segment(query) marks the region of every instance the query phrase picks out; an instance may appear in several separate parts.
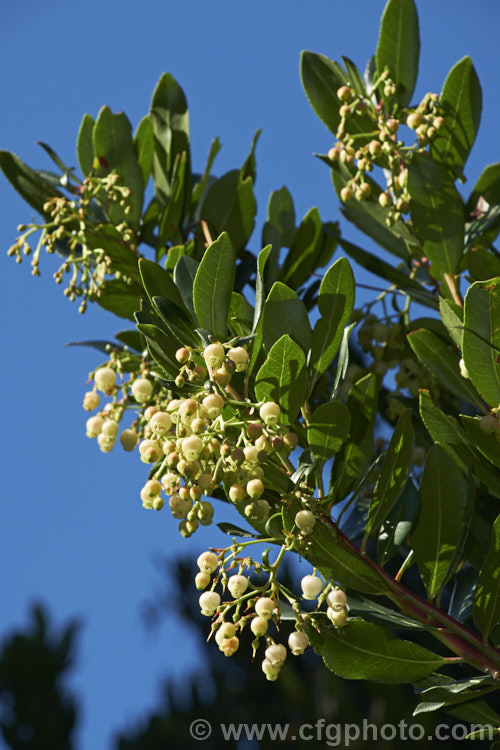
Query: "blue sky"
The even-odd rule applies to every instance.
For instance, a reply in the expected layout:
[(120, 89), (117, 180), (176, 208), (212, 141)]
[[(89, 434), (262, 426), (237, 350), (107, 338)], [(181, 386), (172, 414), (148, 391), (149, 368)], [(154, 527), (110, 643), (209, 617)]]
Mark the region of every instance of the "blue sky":
[[(124, 326), (97, 307), (81, 317), (53, 283), (51, 258), (44, 259), (41, 279), (32, 279), (28, 263), (19, 269), (4, 253), (15, 238), (17, 225), (30, 219), (31, 213), (0, 176), (1, 215), (0, 244), (3, 365), (0, 373), (3, 404), (1, 461), (2, 469), (0, 570), (1, 574), (0, 636), (25, 622), (28, 603), (34, 599), (47, 602), (57, 622), (79, 614), (85, 623), (74, 684), (84, 701), (80, 748), (108, 747), (112, 730), (126, 725), (155, 704), (161, 677), (166, 673), (180, 676), (203, 658), (173, 615), (155, 637), (142, 627), (138, 605), (159, 587), (153, 560), (163, 554), (172, 560), (181, 551), (195, 555), (210, 544), (222, 544), (220, 531), (205, 528), (188, 542), (182, 540), (168, 514), (144, 512), (137, 497), (146, 472), (137, 458), (117, 450), (104, 456), (84, 434), (85, 414), (81, 408), (86, 376), (100, 361), (92, 350), (62, 348), (67, 341), (108, 337)], [(0, 31), (1, 91), (0, 148), (14, 151), (32, 166), (51, 168), (36, 140), (49, 142), (67, 163), (75, 164), (75, 136), (83, 113), (96, 115), (102, 105), (126, 112), (134, 126), (147, 111), (151, 93), (162, 71), (171, 72), (184, 87), (190, 106), (194, 169), (202, 170), (211, 140), (218, 134), (223, 146), (214, 169), (219, 174), (242, 163), (256, 128), (264, 128), (258, 148), (258, 229), (250, 245), (257, 252), (268, 194), (286, 184), (294, 197), (298, 217), (317, 204), (324, 220), (340, 218), (328, 171), (311, 153), (328, 151), (333, 138), (314, 115), (302, 91), (299, 76), (299, 52), (305, 48), (336, 58), (345, 53), (362, 68), (375, 47), (384, 0), (352, 0), (348, 3), (314, 0), (306, 5), (298, 0), (240, 3), (218, 0), (214, 3), (95, 0), (80, 4), (59, 0), (5, 2)], [(430, 90), (439, 91), (450, 67), (467, 53), (472, 57), (483, 86), (483, 117), (478, 140), (466, 169), (470, 189), (486, 163), (499, 161), (498, 132), (500, 113), (498, 90), (500, 7), (496, 0), (443, 0), (432, 3), (419, 1), (422, 53), (416, 100)]]

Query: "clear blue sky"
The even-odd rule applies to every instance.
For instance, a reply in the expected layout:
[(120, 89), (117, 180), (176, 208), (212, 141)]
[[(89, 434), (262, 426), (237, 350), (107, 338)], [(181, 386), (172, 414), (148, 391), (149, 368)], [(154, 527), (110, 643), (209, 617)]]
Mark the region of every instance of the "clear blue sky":
[[(174, 614), (156, 638), (149, 635), (140, 623), (139, 604), (160, 586), (152, 560), (189, 550), (193, 556), (206, 546), (223, 542), (219, 531), (205, 528), (188, 542), (181, 539), (168, 513), (144, 512), (137, 497), (145, 474), (142, 463), (118, 449), (106, 457), (84, 434), (85, 412), (80, 408), (87, 374), (100, 361), (91, 350), (62, 348), (65, 341), (112, 336), (123, 324), (97, 307), (82, 317), (53, 284), (51, 258), (44, 259), (42, 279), (32, 279), (28, 263), (19, 269), (4, 253), (15, 238), (17, 225), (30, 219), (31, 213), (0, 176), (2, 216), (0, 227), (1, 300), (3, 365), (0, 373), (2, 400), (1, 459), (0, 638), (13, 627), (25, 623), (28, 603), (35, 599), (47, 602), (57, 622), (78, 614), (85, 622), (74, 685), (83, 698), (82, 749), (108, 747), (112, 731), (137, 718), (156, 703), (160, 678), (167, 672), (178, 676), (201, 660), (187, 632), (180, 632)], [(0, 34), (1, 82), (0, 148), (13, 150), (32, 166), (51, 168), (35, 139), (50, 143), (68, 164), (76, 164), (75, 137), (84, 111), (95, 116), (102, 105), (126, 112), (134, 126), (147, 111), (151, 93), (162, 71), (171, 72), (185, 89), (190, 105), (194, 168), (201, 170), (212, 138), (219, 134), (223, 147), (214, 168), (217, 174), (242, 164), (255, 129), (264, 128), (259, 146), (257, 192), (260, 227), (270, 191), (286, 184), (294, 196), (298, 217), (317, 204), (324, 220), (340, 217), (327, 168), (311, 156), (332, 146), (332, 137), (311, 110), (301, 89), (298, 66), (300, 50), (309, 49), (336, 58), (345, 53), (363, 68), (377, 41), (379, 19), (386, 0), (321, 1), (275, 0), (248, 4), (217, 0), (213, 3), (97, 0), (77, 4), (61, 0), (4, 2)], [(498, 135), (500, 115), (498, 92), (500, 6), (496, 0), (419, 0), (423, 57), (416, 98), (431, 90), (439, 91), (449, 68), (466, 53), (472, 57), (483, 86), (484, 106), (479, 138), (466, 169), (471, 188), (484, 165), (499, 160)], [(250, 245), (259, 250), (260, 228)]]

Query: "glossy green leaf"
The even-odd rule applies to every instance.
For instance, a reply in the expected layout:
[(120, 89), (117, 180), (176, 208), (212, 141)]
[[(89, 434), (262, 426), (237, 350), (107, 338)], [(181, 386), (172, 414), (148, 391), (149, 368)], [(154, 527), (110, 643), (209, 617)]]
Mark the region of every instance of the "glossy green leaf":
[(410, 211), (415, 230), (422, 244), (424, 254), (431, 261), (431, 271), (434, 277), (442, 277), (445, 273), (453, 276), (457, 269), (464, 250), (464, 210), (462, 200), (446, 168), (423, 153), (414, 153), (408, 173), (408, 190), (410, 194)]
[(342, 54), (341, 58), (344, 64), (350, 84), (356, 93), (361, 97), (366, 98), (367, 96), (367, 91), (363, 77), (354, 62)]
[(255, 152), (258, 141), (262, 132), (262, 129), (258, 129), (253, 136), (249, 153), (241, 168), (241, 175), (243, 180), (249, 176), (255, 185), (256, 179), (256, 163)]
[(479, 127), (482, 107), (482, 93), (480, 84), (477, 74), (470, 58), (466, 56), (453, 67), (446, 78), (440, 98), (440, 106), (444, 109), (445, 126), (431, 143), (430, 150), (431, 156), (451, 170), (455, 177), (460, 175), (474, 142)]
[(124, 344), (131, 349), (142, 353), (146, 346), (144, 337), (136, 330), (122, 330), (115, 334), (115, 338), (119, 341)]
[(191, 314), (193, 318), (196, 318), (193, 303), (193, 287), (198, 267), (198, 264), (194, 258), (186, 255), (181, 255), (174, 268), (174, 282), (181, 295), (184, 304)]
[(381, 258), (376, 256), (357, 246), (339, 237), (339, 243), (344, 251), (357, 263), (370, 272), (380, 277), (399, 288), (406, 293), (415, 301), (425, 306), (432, 308), (437, 309), (437, 304), (435, 295), (427, 291), (419, 282), (405, 274), (404, 272), (386, 262)]
[(160, 220), (159, 225), (157, 246), (159, 251), (163, 254), (165, 248), (164, 247), (167, 242), (174, 243), (182, 243), (183, 239), (182, 230), (183, 217), (187, 198), (186, 194), (187, 188), (187, 155), (184, 151), (176, 160), (172, 174), (171, 187), (171, 193)]
[(417, 78), (420, 48), (419, 27), (417, 10), (414, 0), (389, 0), (386, 5), (381, 22), (379, 38), (376, 53), (376, 65), (379, 75), (388, 67), (390, 79), (397, 84), (397, 92), (394, 98), (401, 107), (407, 106), (411, 100)]
[(272, 249), (266, 269), (265, 280), (265, 286), (268, 290), (278, 278), (279, 272), (279, 251), (281, 247), (291, 247), (296, 233), (295, 220), (295, 211), (292, 196), (284, 185), (280, 190), (272, 192), (269, 199), (267, 210), (267, 218), (262, 231), (262, 246), (271, 245)]
[(91, 115), (85, 114), (81, 122), (77, 138), (77, 155), (80, 168), (85, 177), (89, 176), (93, 170), (95, 155), (93, 139), (93, 133), (95, 122)]
[(333, 134), (336, 133), (340, 120), (339, 110), (340, 104), (336, 94), (338, 88), (346, 83), (346, 75), (340, 66), (323, 55), (318, 54), (303, 50), (301, 57), (300, 68), (301, 81), (307, 97), (313, 109), (317, 115)]
[(193, 329), (193, 322), (189, 320), (188, 315), (184, 306), (180, 307), (169, 299), (165, 297), (156, 296), (152, 298), (153, 307), (164, 323), (172, 338), (176, 340), (178, 347), (187, 346), (198, 347), (200, 343), (199, 337)]
[(457, 543), (460, 539), (467, 500), (467, 486), (464, 482), (462, 472), (441, 445), (435, 443), (428, 452), (420, 489), (421, 507), (419, 518), (411, 534), (411, 542), (421, 577), (430, 596), (434, 597), (438, 594), (446, 579)]
[(318, 306), (320, 317), (315, 324), (312, 339), (312, 344), (310, 364), (317, 378), (328, 368), (338, 351), (341, 343), (345, 327), (353, 310), (355, 298), (355, 282), (351, 267), (346, 258), (340, 258), (328, 270), (324, 276), (319, 289)]
[[(484, 725), (490, 725), (494, 727), (500, 726), (500, 715), (483, 700), (478, 700), (465, 703), (455, 707), (445, 707), (446, 713), (454, 717), (458, 718), (462, 721)], [(466, 739), (472, 736), (467, 734)], [(480, 733), (479, 738), (482, 738)]]
[(493, 526), (489, 549), (479, 575), (474, 598), (474, 621), (486, 641), (489, 637), (491, 631), (500, 619), (500, 515), (498, 515)]
[(317, 208), (312, 208), (305, 216), (297, 230), (290, 246), (290, 252), (286, 254), (279, 276), (280, 280), (286, 283), (291, 287), (297, 289), (310, 278), (311, 273), (317, 268), (325, 264), (330, 259), (337, 243), (334, 237), (323, 232), (323, 225)]
[(186, 98), (182, 89), (174, 78), (169, 74), (163, 74), (160, 79), (153, 93), (150, 111), (150, 116), (154, 134), (154, 142), (153, 175), (156, 197), (162, 211), (172, 191), (172, 175), (177, 156), (185, 152), (188, 159), (188, 171), (190, 175), (189, 140), (189, 115)]
[(242, 294), (233, 291), (231, 301), (229, 316), (229, 325), (233, 332), (238, 336), (245, 337), (251, 334), (251, 332), (254, 310), (252, 306)]
[(142, 258), (139, 261), (139, 268), (144, 288), (151, 302), (154, 297), (165, 297), (169, 299), (182, 309), (184, 306), (183, 298), (176, 285), (172, 279), (171, 275), (158, 264), (148, 259)]
[(135, 133), (133, 141), (137, 156), (137, 160), (142, 172), (144, 186), (146, 186), (152, 171), (153, 160), (155, 147), (153, 127), (149, 116), (145, 116), (139, 123)]
[[(358, 592), (369, 594), (382, 594), (387, 593), (387, 584), (378, 574), (366, 559), (361, 556), (356, 548), (341, 535), (337, 535), (334, 527), (325, 523), (317, 523), (314, 529), (314, 533), (309, 538), (307, 560), (318, 569), (325, 580), (340, 582)], [(294, 528), (295, 513), (303, 507), (296, 500), (290, 500), (283, 504), (283, 528), (291, 533)]]
[(378, 539), (377, 548), (378, 558), (381, 565), (385, 565), (398, 551), (405, 542), (412, 529), (418, 514), (419, 508), (419, 497), (418, 492), (412, 480), (409, 478), (399, 498), (384, 521)]
[(220, 140), (217, 136), (211, 143), (209, 154), (207, 158), (207, 161), (203, 175), (201, 175), (199, 181), (194, 185), (192, 195), (192, 203), (195, 205), (199, 203), (204, 196), (210, 177), (210, 172), (214, 161), (221, 148)]
[(231, 523), (222, 522), (215, 525), (224, 533), (232, 537), (251, 538), (258, 539), (259, 535), (243, 529)]
[(464, 432), (460, 427), (456, 419), (447, 415), (433, 404), (429, 392), (425, 390), (421, 390), (419, 394), (419, 401), (420, 415), (425, 426), (434, 442), (439, 442), (465, 474), (467, 470), (467, 460), (464, 460), (464, 452), (467, 452), (469, 447)]
[(339, 501), (346, 497), (351, 490), (355, 481), (362, 475), (369, 465), (372, 453), (373, 439), (373, 428), (377, 411), (377, 400), (376, 377), (372, 374), (368, 374), (354, 384), (348, 395), (347, 406), (351, 415), (350, 435), (347, 442), (342, 446), (341, 450), (335, 458), (332, 468), (330, 486), (336, 500)]
[(320, 634), (308, 630), (314, 650), (322, 656), (326, 666), (338, 676), (348, 679), (361, 679), (383, 683), (392, 683), (401, 684), (411, 682), (431, 673), (440, 668), (446, 662), (443, 658), (412, 642), (400, 639), (391, 634), (386, 628), (363, 620), (353, 619), (343, 629), (323, 628)]
[(236, 261), (235, 252), (229, 235), (224, 232), (219, 238), (208, 247), (198, 267), (193, 286), (193, 304), (199, 326), (207, 330), (221, 341), (225, 341), (227, 334), (227, 322), (234, 282), (236, 267)]
[(133, 320), (135, 312), (139, 309), (141, 300), (143, 293), (142, 287), (135, 283), (130, 285), (121, 279), (113, 279), (105, 282), (100, 291), (97, 301), (100, 307), (112, 312), (119, 317), (127, 318)]
[(266, 264), (272, 249), (272, 245), (266, 245), (260, 252), (257, 259), (257, 263), (255, 289), (255, 307), (252, 331), (255, 332), (262, 313), (265, 299), (265, 289), (264, 272)]
[(417, 357), (446, 388), (460, 398), (480, 407), (481, 403), (474, 389), (468, 380), (462, 377), (459, 366), (459, 356), (453, 353), (444, 342), (434, 333), (421, 329), (408, 335), (408, 340)]
[(144, 191), (144, 186), (141, 169), (138, 163), (132, 137), (131, 125), (124, 113), (113, 114), (109, 107), (105, 106), (100, 111), (93, 130), (93, 141), (97, 166), (96, 171), (98, 176), (108, 175), (112, 171), (116, 171), (120, 178), (119, 184), (127, 186), (131, 190), (131, 194), (128, 200), (131, 210), (129, 214), (125, 214), (125, 208), (116, 203), (106, 203), (106, 209), (115, 224), (125, 221), (134, 228), (138, 228), (142, 210)]
[(351, 418), (350, 412), (346, 405), (339, 401), (331, 401), (318, 406), (310, 417), (307, 432), (308, 444), (319, 461), (326, 461), (335, 455), (348, 437)]
[(431, 711), (435, 711), (447, 705), (454, 705), (480, 697), (500, 688), (500, 686), (494, 684), (491, 676), (484, 676), (482, 677), (470, 678), (456, 682), (430, 687), (422, 691), (419, 695), (421, 701), (413, 712), (414, 716)]
[(256, 398), (260, 401), (273, 401), (279, 404), (282, 412), (284, 422), (293, 424), (299, 412), (305, 396), (307, 381), (307, 376), (305, 356), (300, 346), (285, 333), (271, 348), (264, 363), (256, 375), (255, 388)]
[(249, 177), (243, 179), (240, 170), (232, 170), (224, 175), (209, 187), (200, 210), (200, 218), (208, 222), (210, 228), (215, 236), (224, 231), (228, 233), (237, 253), (243, 249), (251, 236), (255, 224), (256, 204), (253, 189), (253, 180)]
[(439, 308), (442, 321), (455, 344), (460, 351), (462, 347), (463, 321), (463, 309), (458, 306), (454, 301), (440, 297), (439, 300)]
[(500, 444), (495, 438), (494, 434), (487, 435), (482, 430), (480, 424), (480, 420), (469, 416), (459, 415), (471, 444), (485, 456), (495, 467), (500, 468)]
[(407, 482), (412, 463), (412, 459), (414, 447), (414, 433), (412, 425), (412, 410), (406, 409), (399, 418), (391, 438), (375, 487), (366, 526), (366, 535), (372, 534), (384, 522), (399, 498)]
[(497, 407), (500, 403), (500, 277), (487, 281), (474, 283), (468, 290), (465, 297), (464, 312), (463, 357), (472, 382), (485, 401), (492, 407)]
[(62, 195), (53, 185), (25, 164), (21, 159), (11, 152), (0, 150), (0, 169), (11, 184), (21, 197), (33, 208), (40, 214), (44, 216), (43, 206), (47, 199), (53, 197), (61, 197)]
[(470, 565), (465, 565), (460, 570), (456, 576), (448, 610), (448, 613), (451, 617), (459, 622), (464, 622), (472, 616), (473, 610), (474, 594), (477, 581), (477, 571)]
[(394, 629), (423, 630), (434, 629), (431, 627), (382, 605), (378, 601), (373, 601), (365, 597), (361, 597), (349, 594), (349, 615), (362, 618), (363, 620)]
[(296, 293), (284, 284), (280, 282), (276, 282), (271, 289), (264, 305), (262, 324), (263, 341), (265, 348), (269, 351), (273, 344), (287, 332), (307, 353), (311, 343), (311, 330), (306, 308)]
[(472, 213), (476, 211), (479, 202), (481, 198), (491, 205), (500, 204), (500, 161), (486, 166), (477, 181), (471, 193), (466, 205), (466, 209), (468, 213)]
[[(371, 186), (371, 193), (369, 198), (362, 200), (353, 199), (342, 203), (342, 212), (349, 221), (389, 252), (404, 260), (408, 260), (411, 247), (419, 248), (418, 242), (414, 235), (410, 232), (405, 222), (400, 219), (388, 226), (386, 222), (388, 214), (388, 209), (383, 207), (379, 204), (378, 197), (381, 191), (380, 186), (365, 173), (365, 181)], [(340, 192), (352, 178), (352, 172), (344, 165), (338, 161), (328, 165), (332, 168), (332, 181), (337, 194), (340, 198)]]

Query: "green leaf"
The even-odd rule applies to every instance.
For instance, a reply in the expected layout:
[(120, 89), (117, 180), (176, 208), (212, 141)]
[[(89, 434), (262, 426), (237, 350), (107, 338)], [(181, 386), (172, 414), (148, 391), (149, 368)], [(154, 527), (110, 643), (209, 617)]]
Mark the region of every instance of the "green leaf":
[(382, 73), (387, 66), (390, 78), (397, 84), (398, 89), (394, 98), (401, 107), (409, 106), (417, 79), (420, 47), (418, 15), (414, 0), (388, 0), (381, 20), (380, 33), (376, 53), (376, 65), (378, 74)]
[(140, 121), (135, 133), (133, 141), (137, 156), (137, 160), (141, 170), (143, 179), (144, 186), (146, 186), (152, 171), (154, 153), (155, 149), (154, 133), (152, 123), (148, 114)]
[(266, 350), (270, 349), (275, 342), (285, 334), (289, 334), (303, 349), (305, 353), (309, 350), (311, 342), (311, 330), (306, 308), (296, 293), (284, 284), (277, 281), (272, 287), (266, 300), (264, 306), (262, 321), (263, 329), (263, 340)]
[(495, 440), (495, 435), (488, 435), (483, 432), (480, 425), (480, 420), (469, 416), (459, 415), (471, 444), (485, 456), (495, 467), (500, 468), (500, 444)]
[(232, 537), (252, 538), (257, 539), (259, 538), (259, 535), (243, 529), (231, 523), (222, 522), (215, 525), (224, 533)]
[[(153, 177), (155, 186), (155, 194), (161, 210), (164, 209), (172, 190), (172, 175), (177, 156), (185, 152), (188, 160), (187, 172), (190, 176), (189, 137), (189, 115), (186, 99), (182, 89), (172, 75), (163, 73), (153, 93), (150, 111), (151, 122), (153, 127), (154, 139)], [(192, 190), (189, 185), (188, 193)]]
[(55, 197), (62, 197), (62, 193), (56, 189), (53, 185), (25, 164), (21, 159), (11, 152), (0, 150), (0, 168), (8, 180), (21, 197), (34, 209), (43, 216), (45, 215), (43, 208), (44, 203), (50, 198)]
[(351, 422), (349, 440), (342, 447), (333, 464), (330, 485), (336, 500), (341, 500), (351, 491), (353, 484), (364, 472), (369, 464), (372, 453), (373, 439), (373, 428), (377, 411), (377, 398), (376, 377), (372, 374), (368, 374), (355, 383), (348, 395), (347, 406), (351, 415)]
[(258, 141), (262, 132), (262, 129), (258, 129), (253, 136), (249, 153), (245, 161), (240, 170), (242, 178), (243, 179), (250, 177), (254, 185), (256, 181), (256, 163), (255, 152)]
[[(318, 569), (325, 580), (340, 582), (358, 592), (369, 594), (387, 594), (387, 585), (366, 559), (361, 556), (357, 550), (353, 549), (342, 535), (337, 535), (335, 528), (324, 523), (317, 523), (314, 529), (314, 533), (308, 539), (308, 549), (307, 558), (310, 563)], [(302, 508), (298, 501), (288, 500), (283, 506), (283, 528), (287, 531), (292, 532), (296, 512)], [(292, 477), (293, 482), (299, 480)], [(311, 471), (315, 470), (313, 464)], [(310, 459), (314, 459), (311, 453)], [(306, 471), (302, 474), (311, 473)]]
[(142, 287), (135, 283), (130, 285), (121, 279), (112, 279), (105, 282), (101, 287), (99, 296), (96, 301), (102, 308), (112, 312), (117, 316), (133, 320), (135, 312), (139, 309), (141, 300), (143, 293)]
[(345, 252), (357, 263), (370, 272), (384, 279), (397, 287), (406, 293), (415, 301), (430, 308), (437, 309), (437, 303), (435, 295), (430, 293), (416, 280), (408, 276), (402, 271), (363, 249), (339, 237), (339, 243)]
[(356, 65), (348, 58), (342, 55), (341, 58), (346, 69), (349, 81), (353, 89), (360, 97), (367, 98), (368, 95), (363, 77)]
[(257, 260), (255, 291), (255, 306), (252, 332), (255, 332), (262, 313), (265, 299), (265, 291), (264, 272), (266, 264), (272, 249), (272, 245), (266, 245), (259, 253)]
[(326, 461), (337, 453), (349, 434), (351, 415), (349, 409), (341, 401), (332, 401), (319, 405), (310, 418), (307, 433), (308, 444), (319, 461)]
[(108, 175), (112, 171), (116, 171), (120, 177), (120, 184), (127, 186), (132, 191), (128, 201), (131, 207), (130, 213), (125, 215), (125, 208), (116, 203), (105, 205), (113, 223), (118, 223), (125, 221), (134, 228), (138, 229), (143, 206), (144, 186), (141, 169), (138, 163), (133, 143), (131, 125), (124, 113), (113, 114), (109, 107), (105, 106), (101, 110), (95, 123), (93, 134), (93, 141), (96, 160), (99, 165), (97, 172), (98, 176)]
[(359, 597), (349, 594), (348, 604), (350, 616), (360, 617), (364, 620), (380, 625), (386, 628), (416, 630), (431, 630), (435, 628), (421, 623), (413, 619), (371, 600), (364, 597)]
[(339, 350), (337, 365), (333, 387), (332, 398), (334, 398), (338, 395), (340, 383), (346, 378), (347, 369), (349, 364), (350, 353), (349, 346), (349, 337), (357, 322), (353, 322), (344, 328), (342, 339)]
[(398, 551), (400, 547), (404, 544), (412, 529), (418, 514), (419, 508), (419, 499), (418, 492), (412, 480), (409, 478), (399, 498), (382, 525), (377, 544), (377, 554), (381, 565), (385, 565)]
[(492, 684), (492, 679), (489, 675), (484, 677), (468, 678), (460, 681), (431, 687), (424, 690), (420, 693), (421, 702), (413, 712), (413, 716), (423, 713), (437, 710), (446, 705), (454, 705), (480, 697), (498, 689), (500, 686)]
[(440, 382), (450, 392), (472, 404), (481, 408), (481, 402), (469, 381), (462, 377), (459, 366), (459, 359), (437, 335), (422, 329), (409, 334), (407, 338), (413, 350), (419, 359)]
[(439, 161), (452, 171), (455, 177), (460, 175), (474, 142), (479, 127), (482, 107), (482, 92), (478, 77), (470, 58), (466, 56), (453, 67), (446, 78), (440, 98), (440, 105), (444, 111), (446, 125), (437, 135), (430, 145), (430, 153), (433, 158)]
[(225, 231), (207, 249), (198, 267), (193, 286), (193, 304), (199, 326), (206, 329), (221, 341), (225, 341), (227, 334), (227, 322), (234, 282), (236, 267), (236, 261), (235, 252), (230, 238)]
[[(500, 717), (483, 699), (466, 703), (457, 707), (446, 707), (444, 710), (450, 715), (470, 723), (478, 723), (482, 725), (491, 725), (497, 728), (500, 724)], [(472, 734), (466, 736), (466, 739), (474, 737)], [(483, 738), (480, 733), (478, 738)]]
[(172, 176), (171, 193), (160, 220), (159, 225), (157, 247), (159, 251), (163, 254), (166, 242), (177, 243), (182, 243), (182, 224), (186, 200), (187, 178), (187, 155), (184, 151), (176, 160)]
[(203, 198), (209, 181), (211, 168), (216, 157), (221, 148), (221, 146), (218, 136), (212, 141), (204, 172), (194, 186), (192, 194), (192, 204), (197, 205)]
[(466, 209), (469, 214), (475, 212), (478, 208), (478, 204), (481, 198), (490, 205), (500, 204), (500, 161), (486, 166), (477, 181), (471, 193), (466, 205)]
[(310, 363), (316, 378), (328, 368), (337, 353), (341, 343), (345, 327), (354, 307), (355, 293), (355, 282), (351, 267), (346, 258), (340, 258), (328, 269), (321, 282), (318, 299), (318, 306), (320, 317), (314, 327)]
[(252, 322), (253, 321), (254, 309), (244, 296), (239, 293), (233, 291), (231, 301), (229, 316), (229, 325), (233, 332), (238, 336), (245, 337), (251, 334)]
[(299, 412), (305, 396), (307, 381), (307, 376), (305, 356), (301, 348), (286, 333), (272, 346), (264, 363), (256, 375), (255, 392), (258, 401), (273, 401), (279, 404), (283, 415), (283, 421), (290, 424), (294, 422)]
[(415, 153), (412, 158), (408, 173), (408, 190), (411, 196), (410, 211), (415, 230), (422, 244), (424, 255), (428, 257), (431, 263), (431, 272), (436, 279), (446, 274), (454, 275), (457, 269), (464, 250), (464, 210), (462, 200), (446, 168), (424, 153)]
[(470, 565), (465, 565), (460, 570), (456, 576), (448, 610), (448, 613), (451, 617), (459, 622), (464, 622), (472, 616), (473, 610), (474, 593), (477, 581), (477, 571)]
[(283, 246), (287, 247), (291, 247), (294, 239), (296, 230), (295, 223), (295, 211), (292, 196), (284, 185), (280, 190), (272, 192), (269, 199), (267, 210), (267, 219), (264, 225), (262, 235), (262, 245), (271, 244), (278, 249)]
[(493, 526), (490, 545), (488, 552), (478, 578), (474, 599), (474, 622), (482, 634), (485, 642), (488, 640), (490, 633), (500, 618), (500, 515), (498, 515)]
[(463, 317), (463, 310), (454, 301), (440, 297), (439, 300), (439, 308), (442, 321), (455, 344), (460, 351), (462, 347)]
[(375, 487), (366, 526), (366, 534), (370, 535), (384, 522), (399, 498), (407, 482), (412, 463), (412, 459), (414, 447), (414, 433), (412, 425), (412, 411), (408, 409), (403, 412), (398, 420), (389, 444)]
[(144, 338), (139, 331), (135, 330), (124, 330), (115, 334), (115, 338), (119, 341), (124, 344), (131, 349), (142, 353), (146, 346)]
[(185, 309), (183, 297), (179, 291), (170, 274), (158, 264), (148, 259), (142, 258), (139, 261), (139, 268), (144, 288), (151, 303), (154, 297), (166, 297), (174, 303), (181, 309)]
[(298, 289), (310, 276), (314, 270), (327, 262), (333, 253), (337, 242), (335, 238), (329, 234), (324, 234), (323, 225), (317, 208), (312, 208), (305, 216), (296, 232), (294, 239), (287, 254), (279, 275), (279, 280), (283, 281), (293, 288)]
[(394, 637), (386, 628), (361, 620), (349, 620), (345, 627), (341, 629), (323, 627), (318, 635), (313, 629), (308, 630), (314, 650), (322, 656), (327, 667), (338, 676), (350, 679), (361, 679), (383, 683), (403, 684), (417, 680), (435, 671), (446, 662), (443, 658), (414, 643)]
[(484, 399), (492, 408), (500, 405), (500, 365), (498, 361), (500, 350), (500, 277), (487, 281), (474, 283), (468, 290), (465, 297), (464, 312), (463, 358), (473, 384)]
[(243, 178), (240, 170), (232, 170), (224, 175), (209, 187), (200, 210), (200, 219), (207, 221), (211, 229), (217, 235), (224, 231), (228, 233), (237, 253), (244, 249), (253, 231), (257, 207), (253, 190), (253, 180), (249, 177)]
[(450, 566), (455, 548), (460, 538), (467, 501), (467, 487), (461, 471), (441, 445), (435, 444), (429, 450), (426, 461), (420, 490), (421, 500), (421, 511), (416, 525), (411, 534), (411, 542), (420, 573), (429, 595), (433, 598), (438, 594), (445, 582)]
[(313, 109), (317, 115), (333, 134), (335, 135), (340, 122), (339, 109), (340, 105), (336, 91), (346, 83), (346, 75), (340, 66), (323, 55), (318, 54), (307, 51), (303, 51), (301, 55), (300, 68), (301, 81), (307, 97)]
[(193, 287), (198, 267), (197, 261), (192, 257), (185, 255), (181, 255), (174, 268), (174, 282), (182, 297), (184, 304), (191, 314), (193, 318), (196, 318), (193, 303)]
[(85, 114), (81, 122), (77, 138), (77, 155), (80, 168), (85, 177), (89, 176), (92, 172), (94, 164), (95, 154), (93, 140), (93, 133), (95, 122), (90, 114)]
[(189, 320), (186, 310), (184, 306), (180, 307), (169, 299), (164, 297), (155, 296), (152, 300), (153, 306), (155, 310), (165, 325), (171, 336), (176, 342), (179, 348), (186, 345), (194, 347), (198, 347), (200, 343), (199, 337), (194, 330), (194, 322)]

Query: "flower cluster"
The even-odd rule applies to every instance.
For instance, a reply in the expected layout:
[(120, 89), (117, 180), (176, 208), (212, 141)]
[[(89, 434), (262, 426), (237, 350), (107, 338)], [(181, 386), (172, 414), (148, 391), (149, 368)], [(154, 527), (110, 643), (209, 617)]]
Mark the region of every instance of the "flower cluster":
[[(79, 312), (84, 312), (88, 302), (99, 296), (107, 278), (111, 276), (122, 278), (126, 282), (131, 281), (113, 268), (113, 263), (105, 248), (110, 240), (128, 248), (132, 254), (137, 252), (135, 235), (126, 220), (131, 211), (130, 199), (131, 193), (129, 188), (119, 184), (119, 175), (113, 172), (103, 177), (92, 176), (84, 179), (82, 183), (68, 187), (72, 194), (70, 198), (63, 195), (47, 199), (43, 206), (45, 222), (18, 226), (20, 235), (9, 249), (7, 254), (16, 258), (16, 262), (21, 263), (23, 255), (31, 255), (32, 275), (39, 276), (40, 253), (43, 247), (50, 254), (57, 253), (65, 259), (54, 274), (55, 283), (61, 284), (66, 274), (70, 275), (64, 294), (72, 301), (80, 299)], [(109, 211), (116, 213), (117, 208), (123, 220), (110, 222)], [(37, 245), (33, 253), (30, 243), (31, 237), (39, 233)], [(103, 247), (99, 247), (99, 232), (104, 225), (108, 234), (101, 239)]]
[[(265, 646), (262, 670), (268, 680), (273, 681), (277, 679), (288, 653), (287, 646), (277, 641), (270, 631), (271, 624), (273, 631), (279, 632), (281, 606), (279, 596), (286, 598), (292, 606), (296, 616), (296, 627), (288, 636), (288, 647), (294, 656), (302, 655), (309, 644), (309, 636), (306, 630), (314, 625), (311, 613), (301, 611), (299, 600), (280, 584), (276, 576), (281, 556), (274, 565), (268, 566), (269, 580), (261, 586), (256, 585), (244, 571), (252, 566), (261, 573), (264, 565), (252, 563), (251, 558), (236, 558), (236, 552), (243, 550), (247, 543), (242, 543), (227, 550), (202, 552), (197, 561), (199, 571), (194, 579), (197, 589), (205, 589), (199, 598), (201, 614), (213, 618), (212, 633), (219, 648), (226, 656), (232, 656), (240, 646), (239, 634), (248, 626), (254, 638), (253, 651), (255, 655), (263, 639)], [(316, 574), (303, 576), (301, 583), (303, 600), (318, 600), (318, 609), (326, 598), (328, 618), (334, 627), (341, 628), (346, 624), (348, 616), (347, 597), (343, 590), (326, 585)], [(228, 576), (228, 570), (238, 565), (238, 572)], [(231, 599), (222, 599), (226, 590), (230, 593)], [(218, 586), (222, 588), (222, 595), (216, 590)]]

